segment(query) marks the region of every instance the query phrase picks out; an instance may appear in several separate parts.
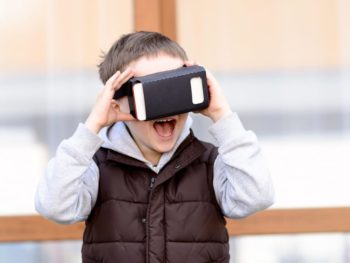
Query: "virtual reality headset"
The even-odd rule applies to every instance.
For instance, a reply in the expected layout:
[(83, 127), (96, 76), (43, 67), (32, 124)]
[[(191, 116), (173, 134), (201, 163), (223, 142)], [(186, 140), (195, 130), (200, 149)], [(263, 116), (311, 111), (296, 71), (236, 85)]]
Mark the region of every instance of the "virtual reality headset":
[(113, 99), (117, 100), (122, 97), (127, 96), (129, 101), (130, 113), (137, 119), (141, 121), (158, 119), (192, 111), (196, 111), (207, 108), (209, 104), (209, 99), (207, 81), (205, 69), (201, 66), (193, 65), (195, 66), (183, 67), (173, 70), (165, 71), (140, 77), (133, 77), (125, 83), (116, 92)]

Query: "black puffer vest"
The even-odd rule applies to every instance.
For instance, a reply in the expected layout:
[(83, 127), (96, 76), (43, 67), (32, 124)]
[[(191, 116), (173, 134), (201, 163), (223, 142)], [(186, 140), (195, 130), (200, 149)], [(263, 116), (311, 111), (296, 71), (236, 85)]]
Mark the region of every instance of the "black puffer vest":
[(180, 146), (170, 161), (157, 175), (151, 169), (141, 162), (108, 149), (101, 148), (93, 158), (99, 167), (100, 175), (99, 190), (97, 202), (86, 223), (86, 228), (84, 233), (82, 253), (84, 263), (94, 263), (99, 262), (110, 263), (114, 262), (123, 263), (154, 263), (158, 262), (181, 263), (187, 263), (229, 262), (229, 256), (228, 235), (225, 226), (225, 220), (216, 201), (213, 186), (213, 166), (218, 150), (212, 145), (200, 142), (191, 134)]

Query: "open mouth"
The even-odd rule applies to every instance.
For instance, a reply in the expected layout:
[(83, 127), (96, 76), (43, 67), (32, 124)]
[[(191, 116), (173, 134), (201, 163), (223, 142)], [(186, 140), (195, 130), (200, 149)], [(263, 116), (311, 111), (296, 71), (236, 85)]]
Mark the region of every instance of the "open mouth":
[(166, 118), (168, 119), (164, 119), (156, 120), (153, 124), (153, 126), (157, 134), (161, 137), (169, 137), (172, 135), (175, 128), (176, 122), (176, 120), (172, 118)]

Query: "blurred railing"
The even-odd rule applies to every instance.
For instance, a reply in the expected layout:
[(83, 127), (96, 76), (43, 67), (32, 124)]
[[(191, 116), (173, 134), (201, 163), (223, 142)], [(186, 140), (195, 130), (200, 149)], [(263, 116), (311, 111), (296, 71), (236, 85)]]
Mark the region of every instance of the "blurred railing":
[[(244, 219), (237, 220), (227, 219), (227, 225), (228, 231), (230, 236), (252, 235), (285, 234), (312, 233), (339, 232), (350, 232), (350, 226), (349, 222), (350, 216), (350, 207), (341, 207), (337, 208), (323, 208), (301, 209), (273, 209), (261, 212)], [(84, 228), (84, 224), (80, 223), (72, 225), (61, 225), (53, 223), (39, 216), (14, 216), (10, 217), (0, 217), (0, 242), (15, 242), (38, 241), (61, 240), (81, 240)]]

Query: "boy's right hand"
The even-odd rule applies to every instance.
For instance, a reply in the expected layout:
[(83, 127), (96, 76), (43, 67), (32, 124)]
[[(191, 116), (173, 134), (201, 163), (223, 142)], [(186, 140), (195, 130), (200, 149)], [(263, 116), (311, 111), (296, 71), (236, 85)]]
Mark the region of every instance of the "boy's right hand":
[(117, 101), (112, 99), (115, 93), (129, 78), (133, 77), (133, 73), (131, 69), (127, 69), (123, 72), (117, 71), (113, 76), (109, 78), (104, 87), (101, 91), (100, 91), (94, 106), (87, 119), (85, 124), (89, 130), (96, 134), (104, 127), (108, 126), (116, 122), (121, 121), (128, 121), (135, 120), (133, 116), (129, 113), (122, 112), (120, 108), (120, 100), (126, 100), (126, 96)]

